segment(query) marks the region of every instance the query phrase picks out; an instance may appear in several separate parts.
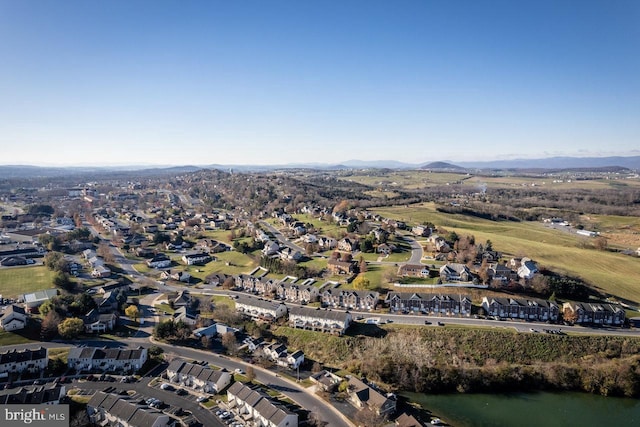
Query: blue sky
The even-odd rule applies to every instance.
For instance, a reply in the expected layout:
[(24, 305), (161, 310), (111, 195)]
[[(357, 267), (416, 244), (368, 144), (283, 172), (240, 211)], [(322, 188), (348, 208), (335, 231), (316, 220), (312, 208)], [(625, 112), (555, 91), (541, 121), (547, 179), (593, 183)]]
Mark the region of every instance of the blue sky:
[(75, 165), (155, 164), (271, 164), (389, 159), (417, 163), (439, 160), (484, 160), (572, 155), (581, 156), (640, 155), (640, 2), (634, 0), (466, 1), (115, 1), (0, 0), (0, 164)]

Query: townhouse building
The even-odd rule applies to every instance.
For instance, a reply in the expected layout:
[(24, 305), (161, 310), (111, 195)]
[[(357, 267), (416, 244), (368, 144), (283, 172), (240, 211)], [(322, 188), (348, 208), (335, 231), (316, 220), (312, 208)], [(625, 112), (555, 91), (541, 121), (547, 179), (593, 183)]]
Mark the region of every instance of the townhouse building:
[(26, 386), (10, 389), (0, 391), (0, 405), (13, 404), (29, 404), (33, 405), (42, 404), (54, 405), (59, 404), (66, 395), (66, 390), (65, 385), (49, 383), (49, 384), (34, 386)]
[(44, 370), (48, 365), (48, 349), (43, 347), (35, 349), (13, 350), (9, 350), (0, 354), (0, 374), (5, 373), (23, 373), (21, 372), (37, 373)]
[(384, 302), (389, 305), (390, 311), (406, 313), (410, 312), (428, 314), (452, 316), (470, 316), (472, 306), (472, 302), (470, 296), (459, 294), (427, 294), (419, 293), (389, 292)]
[(276, 287), (275, 290), (277, 298), (288, 301), (305, 304), (317, 301), (319, 294), (318, 288), (310, 284), (299, 284), (284, 282), (279, 282)]
[(518, 319), (536, 321), (550, 321), (554, 322), (558, 320), (560, 310), (558, 305), (554, 302), (537, 299), (530, 299), (483, 297), (481, 306), (485, 311), (487, 315), (501, 318)]
[(341, 290), (339, 289), (328, 289), (322, 292), (321, 299), (322, 304), (326, 307), (339, 308), (350, 310), (374, 310), (379, 302), (379, 293), (374, 291)]
[(167, 376), (170, 382), (202, 392), (214, 394), (218, 394), (230, 384), (233, 376), (226, 370), (214, 370), (208, 367), (179, 360), (172, 361), (167, 369)]
[(78, 372), (85, 371), (108, 372), (134, 372), (140, 369), (147, 360), (148, 355), (146, 348), (140, 347), (133, 349), (103, 348), (91, 347), (75, 347), (70, 349), (68, 356), (68, 368), (74, 369)]
[(317, 309), (292, 306), (289, 310), (289, 325), (294, 328), (310, 330), (339, 335), (343, 335), (350, 325), (352, 321), (352, 315), (348, 312)]
[(282, 302), (272, 301), (241, 295), (235, 301), (237, 311), (252, 318), (270, 322), (279, 319), (287, 314), (287, 307)]
[(134, 402), (120, 395), (107, 393), (103, 391), (96, 391), (87, 404), (87, 414), (92, 425), (111, 425), (121, 427), (172, 427), (177, 425), (176, 420), (162, 412), (145, 406), (138, 405)]
[(609, 325), (619, 326), (624, 324), (625, 320), (625, 311), (619, 306), (611, 304), (593, 303), (567, 302), (562, 305), (564, 319), (573, 323), (580, 324)]
[(252, 425), (256, 427), (298, 427), (298, 415), (288, 410), (284, 406), (274, 402), (264, 393), (240, 382), (236, 382), (227, 390), (228, 407), (235, 413), (245, 420), (252, 421)]

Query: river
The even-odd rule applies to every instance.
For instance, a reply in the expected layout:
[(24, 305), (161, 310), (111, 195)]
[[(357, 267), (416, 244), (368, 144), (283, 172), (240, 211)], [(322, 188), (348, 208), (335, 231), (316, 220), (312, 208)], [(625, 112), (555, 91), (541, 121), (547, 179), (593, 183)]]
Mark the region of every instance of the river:
[(640, 400), (636, 399), (606, 397), (582, 393), (566, 392), (561, 393), (541, 392), (539, 393), (430, 395), (412, 393), (403, 393), (410, 401), (418, 403), (438, 417), (456, 427), (524, 427), (605, 426), (640, 426)]

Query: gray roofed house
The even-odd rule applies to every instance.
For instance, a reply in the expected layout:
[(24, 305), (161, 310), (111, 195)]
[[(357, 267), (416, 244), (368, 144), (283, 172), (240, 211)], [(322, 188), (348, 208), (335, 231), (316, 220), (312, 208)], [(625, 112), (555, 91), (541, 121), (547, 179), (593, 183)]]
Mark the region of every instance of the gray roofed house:
[(25, 327), (28, 321), (28, 316), (23, 308), (19, 306), (12, 304), (7, 307), (2, 313), (0, 317), (0, 328), (6, 331), (12, 331), (22, 329)]
[(140, 369), (147, 359), (147, 349), (142, 347), (130, 349), (85, 347), (75, 347), (70, 349), (68, 357), (68, 367), (77, 371), (118, 372), (134, 372)]
[(284, 316), (287, 312), (287, 308), (284, 303), (245, 296), (239, 296), (235, 301), (237, 311), (250, 317), (269, 322)]
[(83, 315), (83, 320), (86, 333), (102, 333), (108, 331), (113, 330), (117, 324), (118, 320), (118, 316), (114, 313), (102, 313), (95, 309), (91, 309), (84, 317)]
[(13, 350), (9, 350), (0, 354), (0, 373), (12, 373), (28, 371), (28, 372), (35, 373), (44, 370), (48, 364), (48, 349), (43, 347), (35, 349)]
[(8, 389), (0, 391), (0, 405), (11, 404), (56, 404), (60, 403), (60, 399), (66, 395), (65, 385), (49, 383), (44, 385), (36, 386), (24, 386), (24, 387)]
[(58, 290), (55, 288), (39, 291), (23, 295), (23, 299), (28, 310), (38, 307), (43, 303), (47, 301), (53, 297), (58, 295)]
[(298, 415), (287, 410), (284, 406), (274, 402), (266, 395), (240, 382), (236, 382), (227, 390), (228, 404), (229, 408), (245, 420), (253, 420), (254, 424), (259, 426), (280, 427), (298, 427)]
[(178, 360), (173, 360), (167, 369), (167, 375), (170, 381), (188, 387), (207, 393), (211, 393), (218, 394), (231, 383), (232, 376), (227, 370), (214, 370), (205, 366), (200, 365)]
[(197, 323), (200, 316), (195, 311), (188, 309), (185, 305), (175, 310), (173, 315), (173, 319), (176, 323), (180, 321), (188, 325), (193, 326)]
[(99, 425), (116, 425), (122, 427), (170, 427), (175, 425), (176, 420), (159, 411), (151, 409), (145, 406), (141, 406), (119, 395), (108, 394), (102, 391), (97, 391), (87, 404), (87, 413), (92, 423)]
[(350, 402), (358, 408), (368, 407), (374, 411), (379, 415), (389, 415), (396, 411), (396, 400), (387, 397), (364, 382), (351, 375), (348, 380), (348, 393)]
[(350, 325), (352, 321), (352, 317), (349, 312), (315, 309), (304, 307), (300, 307), (295, 306), (289, 308), (289, 325), (295, 328), (304, 329), (342, 335)]

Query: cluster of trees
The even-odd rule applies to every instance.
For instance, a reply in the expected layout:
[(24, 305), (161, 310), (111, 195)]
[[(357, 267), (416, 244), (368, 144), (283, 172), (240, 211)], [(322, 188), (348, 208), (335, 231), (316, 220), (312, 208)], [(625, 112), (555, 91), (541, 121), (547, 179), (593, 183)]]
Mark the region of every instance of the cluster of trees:
[[(516, 334), (504, 331), (446, 330), (404, 328), (387, 332), (385, 339), (369, 337), (345, 337), (311, 342), (295, 335), (286, 335), (291, 346), (302, 349), (308, 357), (317, 360), (331, 360), (334, 367), (343, 368), (377, 382), (385, 383), (401, 390), (420, 392), (476, 392), (547, 389), (583, 391), (605, 395), (640, 397), (640, 341), (621, 337), (593, 336), (559, 336), (536, 334)], [(286, 328), (280, 328), (277, 334), (286, 334)]]
[(297, 264), (295, 261), (283, 260), (266, 256), (261, 256), (259, 264), (263, 267), (276, 274), (284, 274), (302, 278), (317, 277), (321, 274), (318, 270)]
[(176, 340), (185, 340), (189, 338), (191, 334), (191, 327), (187, 324), (181, 321), (167, 320), (169, 321), (159, 322), (154, 328), (153, 333), (155, 338), (158, 339), (171, 341)]

